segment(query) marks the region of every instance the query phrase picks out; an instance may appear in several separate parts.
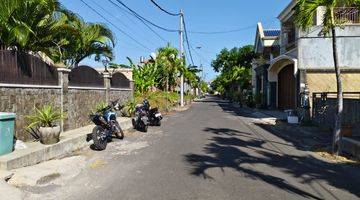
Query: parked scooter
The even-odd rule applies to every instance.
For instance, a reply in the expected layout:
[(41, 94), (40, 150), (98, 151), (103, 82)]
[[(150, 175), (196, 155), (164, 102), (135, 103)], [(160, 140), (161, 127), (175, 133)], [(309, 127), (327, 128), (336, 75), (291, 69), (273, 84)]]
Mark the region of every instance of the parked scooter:
[(146, 98), (143, 102), (144, 109), (147, 111), (149, 123), (150, 126), (161, 126), (161, 120), (163, 119), (162, 115), (158, 110), (158, 108), (151, 108), (150, 104)]
[(144, 108), (144, 104), (138, 104), (135, 109), (135, 116), (132, 120), (133, 125), (134, 129), (139, 130), (137, 131), (147, 132), (148, 126), (149, 126), (148, 113), (145, 107)]
[(124, 134), (119, 124), (116, 119), (116, 110), (121, 110), (123, 106), (120, 106), (120, 105), (117, 99), (116, 101), (111, 102), (110, 105), (94, 114), (90, 116), (91, 121), (93, 121), (96, 125), (92, 133), (92, 137), (94, 144), (95, 148), (98, 150), (105, 150), (107, 145), (107, 142), (112, 140), (112, 135), (116, 135), (114, 136), (119, 139), (123, 139), (124, 138)]

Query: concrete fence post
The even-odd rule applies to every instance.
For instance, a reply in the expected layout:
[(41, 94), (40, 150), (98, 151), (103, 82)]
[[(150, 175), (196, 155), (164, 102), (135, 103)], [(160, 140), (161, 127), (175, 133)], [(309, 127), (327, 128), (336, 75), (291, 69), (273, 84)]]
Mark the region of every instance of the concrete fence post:
[[(71, 71), (70, 69), (66, 68), (57, 68), (59, 81), (59, 86), (61, 86), (60, 104), (60, 108), (61, 112), (66, 114), (68, 110), (67, 107), (68, 109), (67, 103), (68, 105), (68, 96), (69, 78), (69, 74)], [(62, 132), (66, 130), (66, 125), (65, 120), (67, 119), (62, 119), (60, 123), (61, 131)]]
[(105, 94), (105, 101), (108, 103), (110, 103), (110, 95), (111, 83), (111, 79), (112, 77), (110, 73), (108, 72), (104, 72), (102, 73), (104, 82)]

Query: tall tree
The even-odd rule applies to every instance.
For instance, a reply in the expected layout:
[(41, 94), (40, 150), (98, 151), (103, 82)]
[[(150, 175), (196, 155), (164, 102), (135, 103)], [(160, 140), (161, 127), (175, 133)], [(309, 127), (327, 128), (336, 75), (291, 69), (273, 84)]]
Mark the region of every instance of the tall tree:
[(159, 66), (160, 74), (158, 78), (159, 86), (161, 89), (168, 90), (173, 90), (174, 88), (177, 84), (177, 77), (179, 72), (184, 72), (185, 68), (185, 66), (182, 61), (182, 60), (177, 57), (178, 53), (178, 50), (170, 45), (171, 44), (167, 44), (167, 46), (159, 48), (157, 52), (156, 62), (160, 65)]
[(324, 10), (324, 14), (320, 17), (323, 19), (322, 24), (322, 29), (319, 34), (325, 37), (326, 36), (331, 35), (332, 41), (332, 48), (334, 64), (335, 72), (336, 76), (337, 94), (337, 111), (335, 121), (333, 141), (333, 153), (339, 154), (341, 151), (339, 144), (341, 140), (341, 123), (343, 111), (343, 93), (341, 76), (341, 72), (339, 62), (337, 47), (337, 34), (336, 30), (343, 25), (344, 21), (335, 18), (335, 7), (345, 7), (355, 6), (359, 8), (360, 4), (360, 0), (297, 0), (294, 17), (295, 17), (295, 22), (298, 26), (304, 30), (308, 30), (309, 28), (313, 26), (313, 21), (316, 16), (316, 12), (317, 8), (322, 7)]
[(253, 52), (253, 47), (252, 45), (248, 45), (240, 48), (236, 48), (236, 47), (230, 50), (229, 50), (225, 48), (220, 51), (215, 60), (212, 61), (212, 65), (213, 69), (217, 72), (221, 72), (221, 71), (230, 69), (235, 66), (240, 66), (251, 69), (252, 64), (251, 66), (252, 59), (256, 57), (256, 55), (254, 51)]
[(256, 54), (253, 50), (253, 46), (249, 45), (246, 46), (229, 50), (225, 48), (217, 55), (216, 59), (212, 61), (212, 66), (215, 72), (220, 72), (220, 75), (212, 82), (212, 87), (223, 95), (230, 96), (237, 95), (235, 90), (240, 86), (241, 89), (248, 89), (251, 84), (251, 64), (254, 58), (256, 58)]
[(58, 0), (0, 0), (0, 49), (12, 49), (25, 52), (41, 52), (45, 54), (55, 62), (61, 62), (71, 66), (75, 66), (83, 59), (94, 54), (97, 61), (102, 57), (107, 57), (111, 59), (114, 56), (112, 52), (115, 40), (113, 34), (105, 25), (96, 23), (87, 23), (78, 16), (65, 8), (61, 4)]
[(61, 43), (64, 44), (61, 48), (62, 51), (54, 51), (54, 53), (50, 56), (57, 61), (64, 62), (71, 67), (76, 67), (84, 58), (89, 57), (95, 55), (95, 60), (98, 61), (103, 57), (109, 58), (111, 61), (113, 57), (113, 48), (115, 44), (115, 38), (112, 32), (106, 25), (97, 23), (92, 23), (86, 22), (81, 18), (77, 16), (73, 16), (69, 18), (67, 23), (70, 28), (64, 33), (59, 35), (58, 41), (65, 41)]
[(60, 18), (65, 15), (72, 16), (72, 12), (66, 9), (60, 4), (58, 0), (0, 0), (0, 43), (3, 48), (9, 48), (24, 51), (37, 51), (54, 46), (53, 37), (55, 33), (64, 27)]

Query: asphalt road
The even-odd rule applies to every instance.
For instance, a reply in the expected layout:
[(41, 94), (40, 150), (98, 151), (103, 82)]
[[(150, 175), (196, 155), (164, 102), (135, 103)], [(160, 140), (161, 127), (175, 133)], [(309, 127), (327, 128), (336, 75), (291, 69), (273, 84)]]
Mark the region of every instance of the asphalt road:
[(209, 199), (219, 200), (228, 199), (358, 199), (360, 194), (360, 180), (358, 174), (352, 173), (353, 168), (347, 168), (342, 166), (329, 164), (300, 149), (290, 141), (265, 130), (256, 124), (256, 120), (252, 113), (236, 110), (227, 103), (214, 98), (209, 98), (202, 102), (194, 103), (189, 110), (169, 116), (164, 122), (162, 128), (151, 128), (148, 134), (138, 141), (134, 141), (133, 150), (128, 154), (115, 153), (118, 149), (109, 147), (108, 152), (102, 152), (102, 156), (111, 153), (111, 159), (105, 160), (106, 164), (91, 169), (87, 169), (64, 186), (60, 188), (44, 190), (46, 199), (85, 199), (89, 200), (128, 199), (144, 200)]

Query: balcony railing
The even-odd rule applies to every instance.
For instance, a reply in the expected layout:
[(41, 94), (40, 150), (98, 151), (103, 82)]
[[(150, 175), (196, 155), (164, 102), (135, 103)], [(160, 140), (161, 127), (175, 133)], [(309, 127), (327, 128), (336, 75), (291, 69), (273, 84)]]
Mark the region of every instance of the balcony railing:
[(338, 7), (334, 9), (334, 11), (335, 19), (341, 22), (341, 23), (350, 24), (356, 24), (360, 23), (360, 13), (358, 8), (354, 7)]

